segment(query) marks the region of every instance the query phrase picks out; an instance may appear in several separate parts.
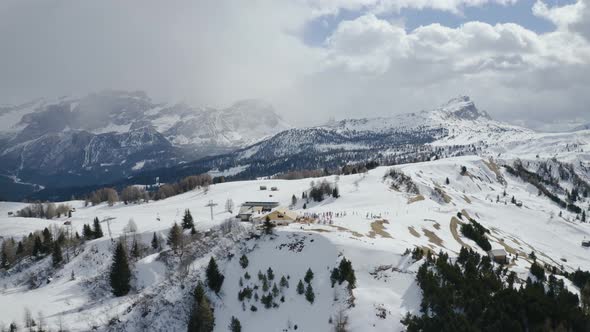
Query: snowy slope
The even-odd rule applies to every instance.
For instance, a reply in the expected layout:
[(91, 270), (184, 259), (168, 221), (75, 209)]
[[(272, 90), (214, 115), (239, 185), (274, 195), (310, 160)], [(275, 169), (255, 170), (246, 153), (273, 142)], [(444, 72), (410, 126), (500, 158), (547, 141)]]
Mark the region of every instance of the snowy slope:
[(238, 156), (243, 159), (258, 156), (263, 159), (269, 156), (278, 157), (293, 155), (306, 151), (328, 152), (335, 151), (375, 150), (381, 153), (397, 151), (400, 146), (427, 144), (435, 146), (466, 146), (474, 144), (487, 144), (495, 146), (507, 144), (537, 137), (534, 131), (521, 127), (511, 125), (493, 120), (486, 112), (478, 109), (468, 96), (460, 96), (450, 100), (442, 106), (431, 110), (414, 113), (397, 114), (389, 117), (354, 119), (348, 119), (322, 126), (287, 130), (269, 139), (242, 151)]
[[(22, 272), (2, 277), (0, 296), (0, 322), (21, 321), (25, 306), (35, 313), (41, 310), (46, 322), (56, 327), (60, 318), (72, 330), (88, 330), (91, 324), (103, 326), (115, 316), (114, 325), (123, 330), (140, 331), (145, 324), (155, 331), (184, 331), (192, 290), (197, 280), (203, 278), (203, 269), (211, 255), (215, 255), (226, 278), (219, 297), (209, 294), (215, 306), (216, 331), (225, 331), (232, 315), (239, 318), (245, 331), (273, 331), (294, 330), (294, 324), (302, 331), (325, 331), (329, 329), (329, 318), (342, 310), (349, 316), (351, 331), (401, 331), (400, 320), (408, 311), (415, 312), (419, 309), (420, 291), (413, 279), (419, 264), (403, 254), (406, 249), (418, 246), (456, 255), (463, 244), (483, 253), (474, 242), (461, 236), (458, 230), (457, 211), (470, 216), (491, 230), (490, 239), (493, 248), (504, 248), (520, 257), (509, 266), (525, 280), (531, 261), (525, 256), (534, 250), (541, 262), (564, 266), (565, 270), (590, 269), (588, 250), (579, 246), (582, 239), (590, 237), (590, 225), (575, 220), (575, 216), (538, 194), (534, 187), (510, 175), (490, 159), (472, 156), (399, 166), (395, 167), (413, 179), (420, 191), (419, 196), (391, 189), (389, 179), (383, 180), (388, 167), (380, 167), (364, 174), (324, 178), (339, 185), (341, 197), (317, 203), (310, 202), (304, 211), (301, 199), (294, 208), (301, 214), (318, 214), (320, 218), (309, 224), (295, 224), (277, 229), (277, 236), (246, 240), (249, 227), (246, 223), (226, 234), (211, 233), (196, 244), (187, 275), (181, 274), (169, 250), (147, 255), (134, 265), (135, 290), (127, 297), (113, 298), (108, 291), (105, 276), (111, 257), (111, 244), (107, 237), (86, 243), (83, 252), (59, 270), (52, 271), (49, 258)], [(148, 204), (84, 207), (82, 202), (71, 202), (77, 209), (72, 218), (73, 227), (79, 231), (97, 215), (100, 219), (111, 217), (110, 227), (114, 237), (121, 235), (130, 217), (137, 223), (142, 242), (148, 245), (153, 232), (165, 235), (172, 222), (180, 221), (184, 209), (190, 208), (199, 231), (205, 231), (221, 223), (233, 214), (222, 211), (225, 200), (230, 198), (238, 205), (244, 201), (272, 200), (288, 206), (292, 195), (300, 197), (312, 179), (297, 180), (263, 180), (223, 183)], [(244, 312), (237, 298), (239, 280), (246, 270), (253, 278), (245, 284), (256, 284), (258, 270), (265, 272), (270, 266), (278, 280), (282, 275), (289, 276), (290, 287), (282, 292), (286, 301), (273, 309), (264, 309), (260, 302), (248, 301)], [(48, 221), (8, 217), (7, 212), (23, 206), (15, 203), (0, 203), (0, 234), (5, 237), (22, 235), (47, 226)], [(357, 288), (353, 289), (354, 306), (349, 306), (351, 299), (342, 286), (332, 289), (329, 282), (329, 270), (337, 264), (341, 254), (351, 260), (357, 276)], [(314, 271), (313, 286), (317, 300), (312, 305), (295, 292), (295, 285), (309, 267)], [(53, 276), (52, 282), (29, 291), (23, 283), (27, 273), (35, 271)], [(248, 256), (251, 263), (245, 271), (236, 260), (242, 253)], [(214, 211), (214, 220), (210, 220), (209, 200), (220, 204)], [(276, 186), (279, 190), (275, 192), (259, 191), (259, 185)], [(524, 204), (521, 208), (509, 203), (512, 195)], [(589, 202), (583, 199), (577, 203), (587, 210)], [(467, 174), (460, 175), (460, 166), (466, 166)], [(338, 214), (330, 223), (327, 213)], [(72, 269), (76, 274), (76, 280), (69, 281)], [(258, 307), (257, 313), (249, 310), (253, 303)]]

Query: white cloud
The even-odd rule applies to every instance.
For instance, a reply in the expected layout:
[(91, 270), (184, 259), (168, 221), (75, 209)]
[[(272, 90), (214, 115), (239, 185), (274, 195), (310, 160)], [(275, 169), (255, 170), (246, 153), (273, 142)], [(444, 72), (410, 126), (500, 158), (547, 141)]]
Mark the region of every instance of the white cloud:
[[(500, 68), (513, 67), (517, 63), (535, 68), (576, 63), (588, 63), (589, 44), (567, 33), (560, 33), (541, 35), (512, 23), (492, 25), (480, 22), (468, 22), (456, 28), (451, 28), (435, 24), (420, 27), (408, 33), (402, 28), (369, 14), (350, 21), (343, 21), (328, 39), (326, 45), (329, 51), (329, 65), (342, 65), (350, 70), (359, 71), (365, 70), (379, 74), (386, 72), (390, 64), (397, 59), (411, 59), (434, 63), (444, 62), (451, 69), (464, 69), (466, 64), (475, 71), (477, 69), (471, 64), (481, 62), (489, 63), (497, 58)], [(494, 67), (482, 66), (482, 70)]]
[[(584, 27), (588, 0), (581, 0), (576, 5), (549, 8), (542, 3), (535, 4), (535, 14), (552, 20), (557, 26), (554, 32), (540, 34), (513, 23), (491, 25), (480, 22), (468, 22), (455, 28), (432, 24), (409, 31), (399, 24), (379, 18), (378, 12), (404, 7), (433, 8), (456, 12), (467, 6), (476, 6), (491, 2), (509, 4), (514, 1), (468, 0), (313, 0), (266, 0), (248, 1), (214, 0), (162, 2), (153, 0), (83, 2), (72, 0), (6, 0), (0, 3), (0, 43), (3, 47), (0, 59), (0, 102), (13, 102), (35, 97), (85, 93), (106, 88), (143, 89), (153, 96), (172, 100), (183, 99), (196, 104), (223, 106), (242, 98), (264, 98), (274, 104), (289, 121), (311, 125), (334, 115), (338, 118), (384, 115), (430, 108), (458, 94), (470, 94), (482, 108), (501, 119), (545, 119), (553, 117), (588, 116), (586, 106), (590, 101), (590, 50)], [(341, 22), (320, 47), (306, 46), (301, 36), (307, 22), (317, 17), (318, 13), (363, 8), (364, 14), (354, 19)]]
[(340, 10), (359, 11), (364, 11), (376, 14), (380, 14), (394, 12), (398, 12), (402, 9), (408, 8), (421, 10), (427, 8), (450, 12), (457, 14), (461, 14), (462, 10), (467, 7), (477, 7), (489, 4), (497, 4), (507, 6), (515, 3), (519, 0), (300, 0), (313, 9), (313, 12), (315, 16), (330, 14), (337, 14)]
[(173, 99), (178, 98), (207, 105), (227, 104), (237, 99), (251, 97), (266, 98), (290, 86), (293, 80), (309, 71), (318, 51), (303, 45), (298, 35), (309, 14), (308, 8), (272, 0), (248, 1), (214, 0), (180, 0), (173, 3), (151, 0), (132, 0), (128, 1), (108, 0), (94, 1), (52, 0), (41, 2), (30, 0), (4, 0), (0, 6), (0, 43), (2, 50), (0, 61), (0, 95), (2, 102), (15, 102), (36, 96), (53, 96), (67, 94), (79, 94), (106, 88), (143, 89), (156, 96)]
[(539, 34), (512, 23), (492, 25), (480, 22), (468, 22), (456, 28), (433, 24), (407, 31), (393, 23), (378, 18), (371, 13), (352, 20), (341, 22), (327, 41), (326, 67), (305, 82), (303, 100), (321, 101), (320, 107), (334, 115), (353, 116), (369, 111), (383, 115), (392, 112), (409, 111), (431, 107), (458, 93), (471, 94), (479, 104), (501, 119), (515, 120), (521, 118), (548, 119), (558, 113), (567, 116), (588, 113), (581, 100), (589, 101), (589, 97), (580, 91), (590, 90), (590, 47), (588, 42), (576, 35), (565, 31)]
[(546, 3), (540, 0), (538, 0), (533, 7), (533, 14), (546, 19), (552, 22), (561, 30), (576, 32), (582, 35), (588, 40), (590, 40), (590, 0), (579, 0), (575, 3), (562, 6), (549, 7)]

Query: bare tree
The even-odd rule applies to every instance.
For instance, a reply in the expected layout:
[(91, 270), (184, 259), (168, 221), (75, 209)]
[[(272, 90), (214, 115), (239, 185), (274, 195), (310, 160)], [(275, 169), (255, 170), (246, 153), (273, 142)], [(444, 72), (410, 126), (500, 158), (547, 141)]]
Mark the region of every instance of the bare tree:
[(229, 198), (226, 200), (225, 207), (226, 212), (233, 213), (234, 205), (233, 199)]
[(45, 323), (45, 319), (43, 315), (42, 311), (40, 311), (38, 312), (37, 327), (37, 331), (45, 331), (45, 327), (44, 329)]
[(334, 321), (334, 331), (337, 332), (347, 332), (348, 330), (348, 324), (349, 324), (348, 320), (348, 316), (345, 314), (343, 309), (341, 309), (336, 316), (335, 320)]
[(115, 190), (111, 188), (107, 188), (107, 201), (109, 206), (113, 206), (115, 202), (119, 201), (118, 195), (116, 191)]
[(127, 224), (124, 229), (124, 232), (127, 233), (136, 233), (138, 230), (138, 228), (133, 218), (130, 218)]
[(52, 219), (57, 215), (55, 203), (48, 203), (45, 209), (45, 215), (47, 219)]
[(25, 307), (24, 310), (24, 320), (25, 328), (31, 328), (34, 326), (34, 322), (32, 314), (29, 308)]

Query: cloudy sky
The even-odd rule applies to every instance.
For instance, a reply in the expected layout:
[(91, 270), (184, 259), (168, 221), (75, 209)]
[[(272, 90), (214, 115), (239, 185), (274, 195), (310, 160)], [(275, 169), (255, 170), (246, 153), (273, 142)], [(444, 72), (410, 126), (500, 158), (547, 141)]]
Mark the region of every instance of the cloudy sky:
[(79, 1), (75, 0), (2, 0), (0, 4), (0, 103), (16, 104), (32, 98), (82, 94), (103, 89), (145, 90), (157, 101), (186, 101), (192, 104), (222, 107), (243, 98), (260, 98), (271, 102), (288, 121), (301, 125), (314, 124), (330, 118), (380, 116), (432, 108), (459, 94), (469, 95), (495, 118), (540, 128), (553, 121), (590, 121), (590, 0), (241, 0), (180, 0), (174, 1), (128, 0)]

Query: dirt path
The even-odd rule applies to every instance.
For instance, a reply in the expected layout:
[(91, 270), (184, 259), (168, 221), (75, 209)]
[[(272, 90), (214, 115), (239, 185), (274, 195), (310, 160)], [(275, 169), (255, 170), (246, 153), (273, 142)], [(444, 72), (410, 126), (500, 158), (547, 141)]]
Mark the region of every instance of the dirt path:
[(454, 239), (461, 245), (467, 248), (468, 249), (472, 249), (470, 246), (461, 240), (458, 229), (459, 224), (463, 224), (454, 215), (451, 219), (450, 224), (450, 230)]

